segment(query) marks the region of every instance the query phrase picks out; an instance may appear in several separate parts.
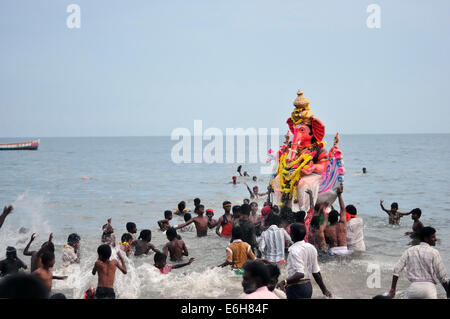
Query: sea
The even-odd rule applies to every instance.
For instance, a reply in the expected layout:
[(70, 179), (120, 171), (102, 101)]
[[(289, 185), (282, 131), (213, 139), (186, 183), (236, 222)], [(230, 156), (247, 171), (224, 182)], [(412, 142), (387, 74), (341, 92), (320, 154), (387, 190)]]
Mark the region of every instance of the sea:
[[(41, 144), (38, 151), (0, 151), (0, 205), (12, 204), (15, 208), (0, 230), (0, 255), (5, 256), (7, 246), (15, 246), (19, 256), (29, 267), (31, 258), (21, 254), (33, 232), (38, 235), (30, 250), (38, 250), (53, 232), (56, 251), (55, 275), (68, 275), (67, 280), (53, 280), (52, 293), (65, 293), (67, 298), (81, 299), (86, 289), (97, 284), (97, 276), (92, 273), (102, 232), (101, 227), (110, 216), (117, 240), (125, 231), (126, 222), (135, 222), (139, 230), (152, 229), (152, 243), (161, 249), (167, 241), (165, 234), (158, 229), (157, 221), (163, 218), (164, 210), (175, 210), (179, 201), (185, 200), (189, 209), (193, 210), (193, 199), (198, 197), (205, 206), (214, 210), (216, 219), (222, 215), (222, 202), (228, 200), (235, 204), (242, 204), (243, 199), (250, 197), (243, 181), (264, 190), (270, 181), (270, 174), (261, 174), (261, 163), (233, 163), (174, 163), (171, 156), (175, 142), (169, 136), (149, 137), (107, 137), (41, 138)], [(389, 292), (394, 267), (401, 255), (410, 245), (410, 238), (404, 233), (410, 231), (413, 222), (409, 216), (402, 217), (400, 226), (389, 226), (387, 214), (380, 209), (380, 199), (384, 200), (385, 207), (396, 201), (401, 212), (408, 212), (415, 207), (421, 208), (423, 224), (437, 229), (437, 246), (446, 268), (450, 270), (450, 165), (450, 134), (362, 135), (341, 135), (339, 144), (343, 154), (345, 170), (343, 198), (346, 204), (354, 204), (363, 220), (366, 252), (344, 257), (320, 258), (320, 267), (324, 282), (335, 298), (368, 298)], [(115, 289), (117, 298), (239, 298), (242, 293), (241, 277), (227, 268), (217, 268), (225, 259), (225, 248), (230, 241), (217, 236), (214, 231), (209, 231), (207, 238), (197, 238), (194, 232), (180, 233), (195, 261), (190, 265), (163, 275), (153, 266), (153, 254), (143, 257), (125, 258), (128, 274), (116, 273)], [(69, 234), (75, 232), (81, 236), (81, 263), (64, 268), (61, 260), (62, 250)], [(249, 177), (238, 177), (238, 185), (229, 184), (239, 165), (252, 176), (257, 176), (256, 184)], [(409, 284), (404, 270), (398, 282), (397, 298), (402, 298)], [(0, 138), (0, 143), (19, 142), (28, 138)], [(324, 298), (317, 285), (313, 282), (313, 298)], [(437, 289), (439, 298), (445, 298), (444, 289), (438, 284)], [(174, 216), (171, 225), (183, 223), (182, 217)], [(281, 266), (280, 281), (286, 277), (286, 266)], [(326, 135), (327, 149), (332, 145), (333, 136)], [(367, 170), (367, 174), (361, 174), (364, 166)], [(259, 199), (260, 209), (265, 199)]]

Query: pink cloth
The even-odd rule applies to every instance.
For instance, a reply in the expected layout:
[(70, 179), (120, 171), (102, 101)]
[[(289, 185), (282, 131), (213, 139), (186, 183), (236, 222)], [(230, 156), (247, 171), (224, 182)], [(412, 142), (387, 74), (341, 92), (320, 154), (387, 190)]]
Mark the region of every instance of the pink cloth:
[(166, 274), (170, 272), (171, 272), (171, 271), (173, 267), (173, 265), (171, 264), (167, 264), (161, 269), (159, 269), (162, 274)]
[(242, 299), (280, 299), (277, 295), (272, 292), (268, 290), (267, 286), (265, 286), (258, 288), (256, 291), (250, 294), (245, 295)]

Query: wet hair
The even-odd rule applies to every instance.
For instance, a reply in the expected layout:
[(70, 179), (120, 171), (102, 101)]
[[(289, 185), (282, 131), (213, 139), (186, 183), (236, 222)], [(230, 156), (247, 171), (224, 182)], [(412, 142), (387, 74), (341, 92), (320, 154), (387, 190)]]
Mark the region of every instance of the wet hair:
[(329, 216), (329, 222), (332, 224), (338, 222), (339, 216), (339, 215), (338, 211), (337, 211), (333, 209), (333, 210), (330, 211)]
[(171, 227), (166, 231), (166, 235), (169, 240), (173, 240), (173, 239), (177, 238), (178, 235), (176, 229), (172, 227)]
[(248, 204), (244, 204), (242, 205), (241, 206), (241, 214), (249, 216), (251, 211), (251, 206)]
[(346, 209), (346, 212), (352, 215), (357, 215), (357, 210), (355, 206), (353, 205), (347, 205), (345, 209)]
[(126, 228), (129, 233), (131, 233), (133, 229), (136, 229), (136, 224), (132, 222), (128, 222), (126, 225)]
[(185, 222), (186, 222), (192, 218), (191, 214), (189, 213), (185, 213), (183, 216)]
[(65, 295), (61, 293), (57, 293), (53, 295), (48, 299), (67, 299)]
[(313, 216), (311, 220), (310, 226), (312, 226), (314, 228), (318, 228), (320, 227), (319, 220), (319, 216)]
[(253, 176), (252, 180), (255, 181), (257, 180), (257, 177), (255, 176)]
[(38, 254), (41, 254), (45, 252), (45, 251), (49, 251), (53, 252), (55, 251), (54, 244), (51, 242), (45, 242), (41, 245), (41, 249), (38, 252)]
[(306, 216), (306, 212), (302, 210), (297, 212), (294, 215), (294, 222), (303, 223), (304, 223), (304, 220)]
[(398, 203), (394, 202), (391, 204), (391, 209), (398, 209)]
[(241, 213), (241, 206), (239, 205), (234, 205), (232, 208), (232, 212), (233, 214), (238, 213), (238, 214)]
[(129, 243), (133, 238), (131, 234), (127, 233), (124, 233), (121, 238), (121, 241), (122, 243), (127, 242)]
[(159, 252), (156, 252), (154, 256), (154, 262), (157, 263), (162, 262), (162, 261), (166, 260), (167, 256), (163, 253)]
[(432, 227), (427, 226), (423, 228), (422, 229), (420, 233), (420, 239), (421, 241), (425, 241), (425, 238), (429, 237), (436, 233), (436, 230)]
[(412, 210), (411, 213), (411, 214), (415, 214), (418, 215), (419, 219), (421, 216), (421, 210), (420, 208), (416, 208)]
[(271, 264), (271, 263), (266, 265), (268, 269), (270, 278), (272, 279), (273, 278), (278, 279), (280, 272), (279, 267), (275, 264)]
[(289, 225), (290, 224), (295, 222), (294, 217), (294, 215), (291, 208), (285, 205), (281, 207), (280, 214), (281, 219), (287, 221)]
[(81, 238), (80, 237), (78, 234), (74, 233), (73, 233), (69, 235), (67, 241), (69, 243), (74, 243), (79, 242)]
[(20, 273), (18, 274), (9, 275), (0, 281), (0, 298), (13, 299), (46, 299), (48, 296), (48, 291), (44, 284), (40, 279), (33, 275), (29, 274)]
[(238, 227), (233, 227), (232, 230), (232, 237), (234, 240), (238, 239), (242, 239), (242, 232), (241, 227), (237, 226)]
[(194, 205), (196, 206), (200, 205), (201, 201), (199, 198), (195, 198), (194, 201)]
[(250, 261), (246, 262), (243, 266), (244, 271), (251, 274), (251, 276), (254, 280), (258, 282), (258, 287), (267, 286), (270, 280), (270, 275), (269, 270), (267, 266), (264, 262), (257, 260), (253, 260), (255, 261)]
[(249, 204), (250, 202), (250, 200), (246, 198), (246, 199), (243, 200), (243, 204)]
[(43, 265), (47, 265), (50, 262), (55, 259), (55, 256), (53, 252), (47, 251), (42, 254), (41, 259)]
[[(184, 201), (182, 201), (178, 203), (178, 210), (180, 213), (183, 212), (184, 208), (185, 210), (186, 204)], [(195, 200), (194, 201), (195, 203)]]
[(304, 240), (304, 239), (306, 235), (306, 229), (305, 225), (299, 223), (295, 223), (291, 225), (290, 230), (290, 234), (293, 241), (296, 242)]
[(150, 241), (151, 239), (151, 230), (147, 229), (145, 229), (141, 231), (139, 237), (137, 238), (145, 241)]
[(107, 244), (103, 244), (98, 247), (97, 252), (100, 258), (106, 260), (108, 260), (110, 257), (112, 252), (111, 247)]
[(273, 213), (278, 215), (280, 212), (280, 210), (278, 206), (276, 205), (270, 205), (271, 207), (271, 209)]
[(250, 208), (251, 207), (255, 205), (258, 206), (258, 203), (256, 202), (251, 202), (250, 204)]
[(172, 215), (172, 211), (168, 210), (164, 211), (164, 217), (167, 219), (168, 218)]

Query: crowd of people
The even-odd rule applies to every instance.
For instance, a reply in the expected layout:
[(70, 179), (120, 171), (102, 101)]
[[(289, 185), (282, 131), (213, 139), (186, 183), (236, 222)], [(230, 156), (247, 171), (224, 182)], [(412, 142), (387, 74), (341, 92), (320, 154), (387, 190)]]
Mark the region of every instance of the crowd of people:
[[(193, 217), (185, 202), (180, 202), (175, 212), (164, 210), (164, 219), (158, 221), (157, 225), (167, 238), (167, 242), (161, 250), (151, 244), (152, 234), (151, 229), (142, 229), (137, 238), (137, 225), (131, 221), (126, 224), (126, 231), (117, 243), (111, 218), (102, 227), (101, 242), (97, 250), (98, 258), (93, 266), (92, 274), (98, 276), (98, 287), (90, 287), (83, 296), (87, 299), (115, 299), (114, 284), (116, 269), (127, 275), (127, 268), (122, 253), (128, 257), (154, 253), (154, 266), (164, 275), (175, 269), (189, 265), (196, 260), (190, 257), (186, 263), (182, 261), (189, 256), (188, 247), (179, 233), (194, 231), (198, 237), (206, 237), (209, 230), (214, 231), (217, 236), (229, 239), (229, 243), (225, 249), (225, 261), (216, 267), (230, 267), (236, 274), (242, 275), (243, 299), (288, 299), (311, 298), (313, 293), (312, 276), (325, 297), (333, 297), (322, 278), (318, 258), (322, 255), (345, 255), (366, 250), (363, 231), (363, 220), (358, 216), (356, 206), (344, 204), (342, 186), (337, 190), (338, 212), (328, 203), (312, 204), (308, 211), (294, 211), (287, 205), (275, 206), (268, 199), (259, 211), (258, 203), (245, 199), (242, 204), (234, 205), (228, 200), (222, 203), (223, 213), (218, 219), (214, 219), (214, 210), (205, 208), (198, 197), (194, 201)], [(411, 247), (405, 251), (394, 269), (391, 290), (387, 295), (375, 298), (393, 298), (396, 293), (396, 287), (400, 272), (405, 268), (411, 285), (407, 292), (408, 298), (436, 298), (436, 284), (441, 283), (449, 297), (448, 278), (438, 251), (434, 247), (436, 240), (436, 231), (431, 227), (424, 227), (420, 220), (421, 211), (418, 207), (407, 213), (398, 212), (398, 203), (393, 203), (390, 210), (385, 209), (381, 200), (380, 207), (389, 215), (389, 223), (398, 225), (402, 216), (411, 215), (414, 222), (412, 231), (405, 234), (412, 238)], [(0, 261), (0, 273), (3, 278), (0, 282), (0, 297), (40, 297), (63, 298), (62, 294), (51, 294), (52, 280), (64, 280), (68, 277), (55, 275), (52, 270), (55, 260), (53, 234), (36, 250), (29, 250), (36, 236), (32, 235), (22, 254), (31, 257), (30, 275), (19, 273), (20, 269), (27, 270), (27, 265), (18, 257), (15, 247), (7, 247), (5, 260)], [(75, 233), (69, 235), (63, 248), (62, 259), (64, 266), (80, 262), (80, 236)], [(13, 206), (6, 206), (0, 216), (0, 228), (13, 210)], [(260, 194), (257, 188), (250, 189), (245, 183), (252, 198), (271, 194), (268, 188), (268, 193)], [(171, 225), (173, 214), (183, 217), (184, 223)], [(282, 266), (286, 271), (286, 278), (279, 278)], [(118, 259), (111, 258), (113, 249)], [(20, 290), (28, 285), (35, 287)], [(312, 198), (312, 192), (306, 192)]]

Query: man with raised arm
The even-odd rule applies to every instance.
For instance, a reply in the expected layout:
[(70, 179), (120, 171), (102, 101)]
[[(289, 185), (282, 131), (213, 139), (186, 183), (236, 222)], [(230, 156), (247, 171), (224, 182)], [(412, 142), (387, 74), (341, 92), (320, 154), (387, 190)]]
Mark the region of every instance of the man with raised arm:
[(347, 222), (345, 205), (342, 196), (343, 190), (343, 186), (341, 186), (336, 190), (339, 202), (340, 208), (340, 214), (335, 210), (333, 210), (329, 213), (328, 218), (330, 225), (325, 228), (325, 237), (326, 241), (329, 246), (331, 254), (340, 255), (345, 255), (349, 253), (347, 246)]
[(408, 213), (402, 213), (398, 211), (398, 203), (395, 202), (391, 204), (391, 209), (389, 210), (385, 209), (383, 205), (384, 200), (380, 200), (380, 205), (381, 209), (387, 213), (389, 217), (389, 224), (392, 225), (399, 225), (400, 221), (400, 218), (404, 216), (409, 215), (413, 212), (412, 211)]

